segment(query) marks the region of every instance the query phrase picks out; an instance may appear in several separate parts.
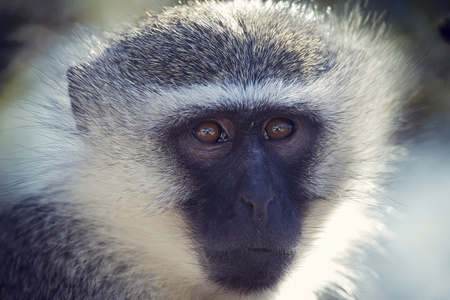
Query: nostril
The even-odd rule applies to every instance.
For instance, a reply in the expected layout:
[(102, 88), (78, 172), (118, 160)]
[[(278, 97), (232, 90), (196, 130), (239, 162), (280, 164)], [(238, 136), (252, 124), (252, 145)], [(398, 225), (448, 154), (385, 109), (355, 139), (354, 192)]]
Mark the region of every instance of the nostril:
[(269, 205), (274, 202), (275, 198), (276, 197), (270, 196), (254, 195), (256, 196), (250, 197), (246, 197), (244, 196), (240, 197), (241, 201), (246, 205), (246, 207), (255, 214), (259, 215), (263, 214), (264, 215), (267, 211)]
[(240, 204), (237, 208), (239, 209), (238, 214), (242, 217), (251, 221), (254, 227), (258, 229), (262, 229), (266, 225), (269, 220), (270, 211), (276, 210), (276, 206), (271, 205), (275, 202), (276, 198), (272, 191), (268, 191), (264, 189), (253, 189), (251, 190), (242, 191), (237, 199)]
[(248, 201), (246, 197), (241, 197), (242, 203), (243, 201), (245, 205), (252, 211), (255, 209), (255, 206), (254, 202), (253, 202), (249, 200)]

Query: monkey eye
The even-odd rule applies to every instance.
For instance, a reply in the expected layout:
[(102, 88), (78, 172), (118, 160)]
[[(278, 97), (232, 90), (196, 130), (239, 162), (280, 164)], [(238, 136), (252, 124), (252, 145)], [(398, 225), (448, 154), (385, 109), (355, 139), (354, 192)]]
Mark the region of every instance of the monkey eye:
[(223, 129), (216, 123), (211, 121), (207, 121), (200, 124), (194, 129), (193, 133), (196, 138), (200, 141), (204, 143), (218, 143), (228, 141), (229, 139), (227, 135)]
[(284, 139), (288, 137), (292, 134), (293, 130), (293, 126), (291, 122), (285, 119), (280, 118), (278, 119), (274, 119), (268, 122), (266, 126), (265, 127), (263, 135), (266, 140), (279, 140)]

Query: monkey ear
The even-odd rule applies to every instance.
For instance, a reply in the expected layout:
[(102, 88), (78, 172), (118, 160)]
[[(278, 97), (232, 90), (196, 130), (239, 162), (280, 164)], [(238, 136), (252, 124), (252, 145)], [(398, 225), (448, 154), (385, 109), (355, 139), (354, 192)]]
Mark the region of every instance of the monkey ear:
[(97, 110), (94, 106), (98, 105), (96, 100), (99, 96), (94, 86), (88, 82), (93, 80), (89, 74), (88, 70), (82, 65), (78, 65), (69, 68), (66, 74), (68, 81), (68, 92), (70, 97), (72, 112), (73, 112), (78, 130), (84, 132), (88, 132), (88, 123), (90, 113)]
[(83, 112), (81, 103), (79, 95), (82, 93), (82, 88), (81, 90), (80, 84), (82, 80), (82, 76), (80, 76), (82, 72), (80, 67), (78, 66), (73, 66), (75, 67), (70, 67), (67, 71), (66, 75), (68, 80), (68, 92), (71, 100), (71, 104), (72, 110), (75, 116)]

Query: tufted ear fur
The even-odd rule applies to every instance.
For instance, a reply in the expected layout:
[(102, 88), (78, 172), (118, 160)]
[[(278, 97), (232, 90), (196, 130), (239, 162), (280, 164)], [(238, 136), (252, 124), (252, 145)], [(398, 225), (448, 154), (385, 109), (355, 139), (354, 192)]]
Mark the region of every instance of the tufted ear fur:
[(71, 105), (73, 112), (75, 116), (83, 112), (80, 95), (82, 93), (82, 89), (80, 85), (80, 82), (82, 78), (81, 75), (81, 69), (78, 65), (74, 67), (70, 67), (67, 71), (68, 87), (68, 91), (71, 101)]
[(85, 76), (84, 68), (81, 66), (74, 66), (69, 68), (67, 72), (68, 86), (68, 91), (70, 98), (71, 105), (78, 131), (79, 130), (82, 132), (88, 132), (88, 127), (86, 122), (80, 122), (80, 118), (86, 119), (86, 116), (88, 111), (87, 106), (92, 106), (95, 102), (95, 90), (90, 89), (89, 94), (86, 90), (84, 75)]
[(108, 98), (105, 94), (104, 87), (109, 79), (102, 79), (101, 76), (96, 76), (92, 66), (78, 65), (69, 68), (66, 74), (68, 81), (68, 93), (70, 97), (71, 106), (78, 130), (87, 133), (92, 122), (100, 123), (98, 121), (103, 119), (106, 114), (107, 109), (104, 107), (107, 106), (114, 105), (114, 103), (109, 103), (106, 101), (102, 101), (102, 99)]

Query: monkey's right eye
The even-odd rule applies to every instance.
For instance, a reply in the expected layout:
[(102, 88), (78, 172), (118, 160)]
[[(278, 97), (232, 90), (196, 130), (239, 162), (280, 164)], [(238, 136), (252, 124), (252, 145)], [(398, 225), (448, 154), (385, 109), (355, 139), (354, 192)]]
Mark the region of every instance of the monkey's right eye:
[(264, 131), (264, 135), (265, 139), (270, 140), (280, 140), (284, 139), (288, 137), (292, 134), (293, 130), (293, 126), (291, 122), (285, 119), (280, 118), (278, 119), (274, 119), (268, 122), (266, 126)]
[(194, 136), (200, 141), (206, 143), (216, 143), (221, 142), (228, 141), (228, 138), (226, 134), (223, 130), (217, 123), (208, 121), (209, 122), (204, 122), (198, 125), (194, 131)]

